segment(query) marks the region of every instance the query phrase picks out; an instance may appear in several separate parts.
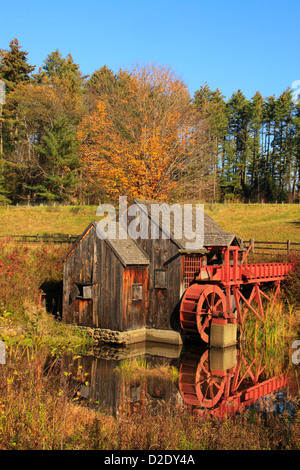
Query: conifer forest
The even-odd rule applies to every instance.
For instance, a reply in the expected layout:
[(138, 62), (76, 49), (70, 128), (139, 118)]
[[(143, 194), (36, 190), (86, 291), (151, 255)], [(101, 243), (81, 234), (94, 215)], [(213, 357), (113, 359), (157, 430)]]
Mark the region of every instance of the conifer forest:
[(290, 88), (283, 90), (280, 96), (262, 96), (258, 90), (250, 100), (245, 97), (242, 90), (238, 90), (227, 100), (222, 93), (222, 79), (220, 75), (220, 89), (213, 90), (204, 82), (192, 97), (186, 84), (166, 66), (152, 64), (123, 69), (115, 73), (103, 64), (90, 76), (84, 76), (70, 54), (65, 57), (57, 50), (48, 54), (41, 66), (29, 64), (28, 53), (14, 38), (6, 48), (0, 50), (0, 80), (5, 89), (0, 105), (0, 204), (40, 204), (53, 202), (71, 204), (94, 204), (117, 201), (119, 195), (172, 201), (176, 200), (262, 202), (300, 202), (300, 102)]

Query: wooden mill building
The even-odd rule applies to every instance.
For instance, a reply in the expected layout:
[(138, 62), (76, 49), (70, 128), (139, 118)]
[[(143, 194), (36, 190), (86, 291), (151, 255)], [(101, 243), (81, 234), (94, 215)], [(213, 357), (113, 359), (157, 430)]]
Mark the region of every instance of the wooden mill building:
[[(140, 210), (157, 228), (158, 235), (156, 239), (151, 238), (151, 224), (148, 225), (149, 231), (148, 236), (124, 239), (100, 238), (97, 233), (97, 221), (91, 223), (71, 247), (64, 258), (63, 301), (63, 321), (83, 326), (94, 328), (100, 340), (111, 342), (136, 342), (145, 340), (181, 344), (182, 340), (179, 321), (179, 306), (182, 295), (199, 270), (200, 265), (223, 261), (216, 260), (213, 248), (216, 247), (216, 254), (220, 252), (220, 247), (227, 247), (231, 245), (240, 245), (240, 241), (235, 234), (226, 232), (208, 215), (204, 213), (204, 239), (203, 248), (196, 250), (188, 249), (189, 239), (175, 237), (174, 219), (167, 228), (161, 218), (153, 219), (151, 207), (157, 201), (148, 201), (135, 198), (128, 206), (127, 211), (132, 204), (137, 204)], [(132, 219), (128, 214), (127, 220), (128, 226)]]

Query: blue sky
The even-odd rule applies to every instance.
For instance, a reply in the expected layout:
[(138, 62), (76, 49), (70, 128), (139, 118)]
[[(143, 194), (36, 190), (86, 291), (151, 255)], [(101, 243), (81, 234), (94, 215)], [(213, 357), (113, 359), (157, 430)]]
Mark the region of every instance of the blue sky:
[(58, 49), (64, 57), (70, 53), (84, 75), (91, 74), (105, 64), (116, 72), (121, 68), (130, 68), (138, 63), (142, 64), (153, 63), (169, 66), (187, 85), (192, 96), (205, 82), (213, 89), (219, 88), (228, 99), (239, 88), (250, 99), (258, 89), (265, 96), (278, 95), (300, 78), (300, 1), (240, 0), (209, 1), (195, 0), (108, 0), (54, 0), (50, 2), (33, 0), (15, 0), (11, 2), (0, 0), (0, 48), (7, 49), (12, 38), (17, 37), (24, 50), (29, 51), (28, 62), (40, 68), (48, 54)]

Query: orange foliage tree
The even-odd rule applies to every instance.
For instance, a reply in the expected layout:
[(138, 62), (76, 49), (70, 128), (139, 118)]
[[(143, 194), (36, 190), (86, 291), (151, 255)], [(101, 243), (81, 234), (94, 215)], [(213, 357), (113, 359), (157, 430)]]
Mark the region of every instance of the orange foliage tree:
[(182, 172), (187, 151), (187, 140), (191, 131), (189, 119), (191, 111), (190, 97), (185, 84), (174, 76), (167, 67), (150, 66), (137, 68), (130, 72), (120, 71), (116, 80), (118, 86), (111, 88), (109, 94), (102, 93), (96, 107), (89, 115), (85, 116), (78, 128), (78, 137), (80, 144), (80, 150), (83, 191), (95, 202), (104, 201), (106, 196), (110, 201), (116, 201), (119, 195), (125, 195), (129, 198), (136, 197), (170, 199), (174, 193), (177, 183), (178, 175)]

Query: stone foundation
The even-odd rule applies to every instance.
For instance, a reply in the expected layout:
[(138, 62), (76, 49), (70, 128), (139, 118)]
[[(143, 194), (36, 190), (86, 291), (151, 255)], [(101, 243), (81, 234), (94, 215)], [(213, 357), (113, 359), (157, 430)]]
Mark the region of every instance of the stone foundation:
[(116, 345), (127, 345), (142, 342), (164, 343), (174, 345), (182, 345), (183, 341), (180, 333), (172, 330), (151, 329), (143, 328), (144, 329), (131, 330), (123, 332), (106, 329), (85, 327), (81, 326), (80, 328), (87, 332), (92, 338), (95, 345), (106, 343)]

